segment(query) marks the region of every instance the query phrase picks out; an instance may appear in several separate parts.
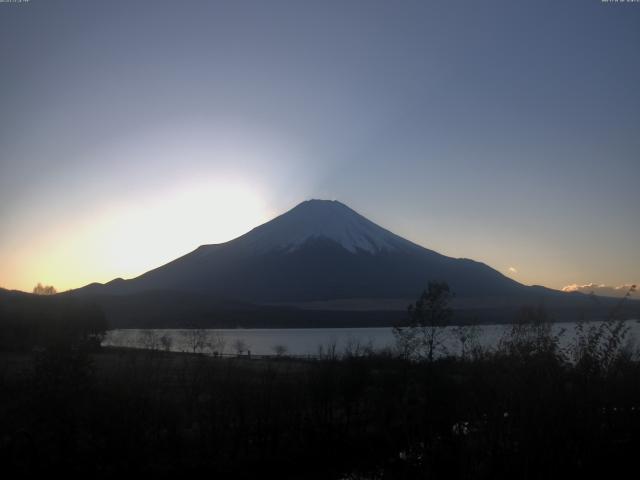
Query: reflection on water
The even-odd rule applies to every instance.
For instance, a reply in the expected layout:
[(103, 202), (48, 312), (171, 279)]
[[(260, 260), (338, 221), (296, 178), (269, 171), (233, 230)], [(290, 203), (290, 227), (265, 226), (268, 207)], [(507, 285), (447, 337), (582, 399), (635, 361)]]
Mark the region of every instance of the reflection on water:
[[(322, 347), (322, 352), (333, 349), (340, 354), (350, 349), (362, 351), (368, 348), (379, 350), (394, 347), (395, 341), (391, 328), (316, 328), (314, 329), (212, 329), (200, 330), (178, 329), (121, 329), (108, 331), (102, 346), (138, 348), (227, 355), (234, 354), (316, 356)], [(495, 348), (504, 334), (510, 331), (511, 325), (485, 325), (480, 327), (477, 337), (477, 343), (484, 348)], [(459, 334), (455, 331), (455, 327), (447, 327), (441, 330), (444, 346), (449, 354), (459, 354), (462, 347)], [(554, 333), (564, 332), (559, 339), (561, 347), (567, 346), (573, 341), (576, 323), (560, 323), (553, 326)], [(640, 337), (640, 322), (631, 320), (627, 322), (629, 330), (626, 340), (633, 342)]]

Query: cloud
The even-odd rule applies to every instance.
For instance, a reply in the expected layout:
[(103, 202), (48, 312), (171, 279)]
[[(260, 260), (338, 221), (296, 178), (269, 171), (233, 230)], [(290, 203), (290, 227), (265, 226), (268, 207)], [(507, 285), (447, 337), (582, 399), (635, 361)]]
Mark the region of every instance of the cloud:
[(625, 284), (618, 286), (610, 286), (603, 284), (592, 283), (580, 285), (575, 283), (563, 287), (561, 291), (570, 292), (579, 292), (587, 294), (593, 293), (596, 295), (614, 297), (623, 297), (631, 289), (635, 290), (635, 284)]
[(514, 273), (518, 273), (518, 271), (515, 267), (511, 266), (508, 269), (509, 272)]

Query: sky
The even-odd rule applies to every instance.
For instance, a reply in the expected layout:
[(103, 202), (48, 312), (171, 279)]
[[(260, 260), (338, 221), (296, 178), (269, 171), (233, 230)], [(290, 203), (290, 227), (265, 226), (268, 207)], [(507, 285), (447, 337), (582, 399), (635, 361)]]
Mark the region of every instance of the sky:
[(310, 198), (337, 199), (397, 234), (443, 254), (476, 259), (521, 282), (559, 288), (592, 284), (609, 288), (640, 281), (640, 3), (612, 3), (599, 0), (469, 1), (305, 1), (33, 0), (0, 5), (0, 287), (30, 291), (38, 281), (63, 290), (119, 277), (131, 278), (205, 244), (227, 241)]

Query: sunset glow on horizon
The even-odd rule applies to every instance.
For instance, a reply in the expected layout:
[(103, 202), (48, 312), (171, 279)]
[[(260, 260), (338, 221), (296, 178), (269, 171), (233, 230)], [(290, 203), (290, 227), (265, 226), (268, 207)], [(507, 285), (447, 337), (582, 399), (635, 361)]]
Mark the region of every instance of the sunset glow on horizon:
[(30, 291), (37, 282), (52, 285), (59, 291), (80, 287), (93, 282), (106, 282), (118, 277), (131, 278), (157, 267), (193, 250), (199, 245), (225, 242), (270, 219), (270, 211), (255, 189), (245, 184), (201, 180), (150, 196), (142, 197), (135, 202), (127, 201), (115, 202), (91, 214), (91, 218), (81, 217), (73, 218), (70, 223), (54, 225), (51, 229), (16, 247), (10, 261), (2, 271), (1, 286)]

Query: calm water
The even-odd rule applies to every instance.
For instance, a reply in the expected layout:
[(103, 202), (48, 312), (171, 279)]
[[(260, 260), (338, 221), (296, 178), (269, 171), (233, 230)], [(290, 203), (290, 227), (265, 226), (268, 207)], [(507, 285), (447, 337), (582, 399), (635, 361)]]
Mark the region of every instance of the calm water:
[[(178, 329), (121, 329), (109, 331), (103, 342), (103, 346), (111, 346), (150, 349), (168, 349), (179, 352), (196, 351), (210, 353), (236, 354), (241, 349), (245, 354), (249, 349), (253, 355), (274, 355), (280, 346), (288, 355), (313, 356), (318, 354), (321, 347), (325, 351), (334, 346), (339, 355), (348, 349), (369, 346), (377, 350), (394, 346), (395, 341), (391, 328), (321, 328), (316, 329), (210, 329), (197, 331)], [(503, 335), (510, 330), (511, 325), (487, 325), (479, 327), (477, 341), (481, 346), (491, 348), (495, 347)], [(450, 354), (460, 354), (461, 343), (452, 326), (441, 330), (444, 345)], [(566, 331), (561, 337), (561, 346), (567, 346), (573, 341), (576, 323), (563, 323), (554, 325), (554, 331), (558, 334), (562, 328)], [(636, 339), (640, 339), (640, 322), (631, 320), (626, 323), (629, 327), (627, 340), (635, 343)]]

